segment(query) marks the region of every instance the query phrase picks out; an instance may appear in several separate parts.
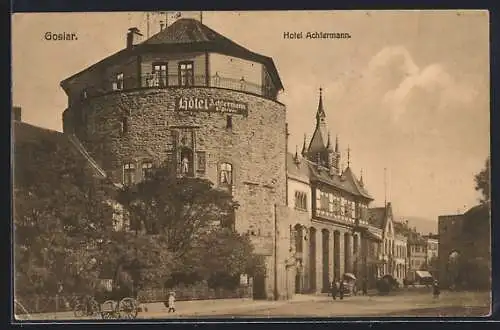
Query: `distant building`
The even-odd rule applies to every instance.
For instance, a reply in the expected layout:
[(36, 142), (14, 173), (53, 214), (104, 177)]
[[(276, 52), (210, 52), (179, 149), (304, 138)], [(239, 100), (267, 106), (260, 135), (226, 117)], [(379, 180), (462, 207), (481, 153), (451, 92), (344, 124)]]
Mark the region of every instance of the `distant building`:
[(380, 257), (381, 262), (378, 268), (378, 277), (388, 274), (392, 276), (397, 280), (402, 283), (406, 275), (406, 263), (407, 245), (406, 238), (402, 233), (397, 230), (397, 224), (394, 220), (391, 203), (387, 203), (386, 207), (371, 208), (368, 210), (369, 214), (368, 220), (370, 225), (380, 230), (382, 234)]
[(439, 267), (438, 266), (439, 244), (439, 236), (431, 233), (422, 237), (426, 240), (427, 244), (426, 253), (427, 251), (426, 260), (426, 267), (429, 272), (434, 276), (432, 277), (438, 278)]

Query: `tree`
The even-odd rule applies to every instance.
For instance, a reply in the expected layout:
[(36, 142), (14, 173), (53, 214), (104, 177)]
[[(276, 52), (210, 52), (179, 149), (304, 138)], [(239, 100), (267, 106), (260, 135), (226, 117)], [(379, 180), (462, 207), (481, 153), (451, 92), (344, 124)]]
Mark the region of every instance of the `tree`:
[(478, 173), (474, 176), (475, 183), (475, 187), (476, 191), (480, 191), (482, 195), (482, 197), (480, 200), (481, 203), (485, 203), (490, 201), (490, 157), (488, 157), (485, 163), (485, 167)]
[(151, 279), (157, 282), (163, 279), (165, 286), (172, 287), (178, 284), (191, 285), (204, 280), (214, 287), (232, 287), (239, 284), (239, 275), (243, 273), (249, 274), (263, 272), (262, 261), (254, 255), (252, 245), (248, 237), (240, 235), (234, 231), (234, 212), (238, 204), (227, 191), (215, 189), (210, 181), (202, 179), (173, 176), (168, 169), (158, 168), (148, 179), (130, 187), (125, 187), (120, 193), (118, 199), (125, 207), (129, 214), (131, 225), (137, 236), (146, 235), (157, 241), (161, 239), (166, 249), (171, 252), (170, 273), (151, 275)]
[(168, 170), (161, 168), (154, 172), (150, 179), (129, 187), (125, 187), (118, 196), (118, 201), (124, 205), (130, 216), (131, 228), (137, 232), (144, 231), (148, 234), (159, 235), (165, 238), (168, 249), (180, 257), (190, 249), (197, 237), (211, 228), (215, 225), (232, 226), (234, 210), (237, 206), (228, 192), (221, 190), (213, 189), (211, 182), (203, 179), (183, 177), (179, 178), (172, 176)]
[(265, 268), (263, 262), (254, 252), (253, 247), (248, 236), (243, 236), (231, 229), (227, 228), (217, 228), (206, 233), (193, 243), (193, 247), (181, 258), (177, 272), (181, 274), (191, 274), (191, 278), (207, 281), (210, 287), (218, 287), (233, 288), (239, 284), (239, 278), (240, 274), (247, 274), (254, 275), (264, 272)]
[(97, 273), (93, 263), (94, 257), (87, 247), (88, 243), (95, 242), (112, 227), (111, 217), (112, 211), (108, 202), (112, 195), (112, 186), (93, 177), (92, 173), (69, 143), (60, 143), (48, 139), (16, 140), (14, 152), (14, 221), (15, 285), (16, 293), (24, 294), (37, 293), (51, 294), (57, 292), (58, 283), (63, 282), (66, 291), (84, 287), (83, 283), (89, 283), (89, 278), (95, 278)]

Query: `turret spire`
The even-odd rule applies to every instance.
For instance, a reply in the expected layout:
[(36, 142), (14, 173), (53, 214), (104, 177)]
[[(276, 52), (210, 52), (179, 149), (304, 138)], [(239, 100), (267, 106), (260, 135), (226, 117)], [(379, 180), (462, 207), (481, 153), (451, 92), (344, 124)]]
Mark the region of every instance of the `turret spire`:
[(337, 154), (339, 151), (339, 146), (338, 135), (336, 135), (335, 151)]
[(328, 137), (326, 149), (329, 151), (333, 151), (333, 148), (331, 142), (331, 136), (329, 131), (328, 133)]
[(305, 156), (307, 152), (306, 139), (306, 134), (304, 134), (304, 137), (302, 151), (302, 156)]
[(364, 187), (363, 176), (363, 170), (361, 167), (360, 174), (360, 180), (359, 180), (361, 187)]
[(318, 124), (325, 119), (326, 116), (324, 110), (322, 96), (322, 88), (320, 87), (319, 91), (320, 91), (318, 108), (316, 117), (317, 121)]
[(296, 144), (296, 151), (294, 157), (294, 161), (297, 165), (300, 161), (300, 160), (298, 152), (298, 147)]

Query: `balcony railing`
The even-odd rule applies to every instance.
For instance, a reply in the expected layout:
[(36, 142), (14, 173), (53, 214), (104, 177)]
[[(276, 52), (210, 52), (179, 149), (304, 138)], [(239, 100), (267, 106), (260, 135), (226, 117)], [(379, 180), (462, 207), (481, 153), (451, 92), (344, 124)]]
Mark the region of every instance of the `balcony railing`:
[(160, 73), (150, 73), (139, 76), (126, 76), (122, 79), (105, 80), (99, 85), (90, 87), (81, 92), (81, 98), (85, 99), (93, 96), (97, 96), (114, 91), (125, 91), (140, 88), (159, 88), (182, 87), (215, 87), (228, 89), (256, 94), (274, 100), (276, 99), (276, 90), (270, 85), (262, 85), (248, 81), (243, 77), (238, 79), (226, 77), (216, 74), (211, 76), (199, 75), (181, 77), (177, 74), (173, 75), (164, 75)]

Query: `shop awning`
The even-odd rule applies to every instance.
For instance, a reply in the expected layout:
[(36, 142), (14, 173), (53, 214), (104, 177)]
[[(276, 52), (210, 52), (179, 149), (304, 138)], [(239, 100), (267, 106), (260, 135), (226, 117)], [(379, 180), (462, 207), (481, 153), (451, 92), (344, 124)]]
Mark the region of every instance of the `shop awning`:
[(434, 277), (427, 271), (416, 271), (417, 276), (419, 276), (421, 278), (427, 278), (432, 277), (430, 278)]

